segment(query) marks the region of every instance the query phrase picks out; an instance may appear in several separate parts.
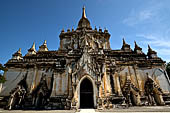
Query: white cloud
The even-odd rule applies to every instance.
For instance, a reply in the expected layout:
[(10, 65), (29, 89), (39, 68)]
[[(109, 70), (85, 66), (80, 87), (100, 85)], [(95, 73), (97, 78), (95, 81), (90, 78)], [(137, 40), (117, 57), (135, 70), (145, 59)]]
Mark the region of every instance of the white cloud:
[(152, 34), (147, 35), (141, 34), (139, 35), (137, 35), (135, 36), (141, 39), (142, 39), (141, 43), (142, 41), (143, 45), (150, 44), (151, 48), (155, 48), (153, 50), (157, 51), (158, 55), (160, 55), (165, 60), (168, 62), (170, 62), (170, 40), (169, 40), (170, 38), (167, 37), (169, 36), (165, 37), (156, 36)]
[(144, 38), (144, 41), (141, 41), (146, 44), (146, 43), (156, 47), (159, 47), (170, 48), (170, 40), (169, 40), (165, 37), (160, 37), (156, 36), (149, 34), (151, 35), (143, 35), (139, 34), (141, 35), (135, 35), (138, 37)]
[(160, 10), (163, 6), (163, 3), (152, 1), (148, 1), (148, 3), (146, 3), (140, 6), (140, 7), (141, 8), (137, 7), (136, 8), (131, 10), (130, 14), (124, 19), (123, 20), (122, 22), (127, 25), (132, 26), (145, 23), (151, 23), (155, 20), (153, 19), (158, 19), (156, 18), (160, 17)]
[(140, 21), (142, 21), (152, 18), (154, 14), (153, 13), (153, 12), (149, 10), (145, 10), (140, 12), (139, 13), (138, 17)]
[[(137, 32), (134, 34), (139, 34), (135, 36), (138, 37), (136, 40), (141, 42), (142, 44), (142, 46), (140, 47), (144, 48), (145, 51), (147, 51), (146, 45), (149, 44), (150, 44), (151, 48), (153, 48), (153, 50), (157, 51), (158, 55), (159, 56), (165, 60), (168, 61), (170, 61), (170, 25), (169, 20), (170, 14), (169, 16), (170, 10), (170, 9), (168, 5), (169, 1), (163, 1), (163, 2), (151, 0), (151, 2), (138, 8), (136, 10), (132, 9), (130, 14), (123, 20), (123, 24), (130, 26), (129, 29), (129, 30)], [(166, 8), (166, 12), (165, 10)]]
[(136, 11), (132, 10), (129, 16), (123, 20), (123, 23), (129, 25), (129, 26), (133, 26), (140, 23), (147, 21), (153, 18), (155, 14), (152, 10), (143, 10), (139, 12), (134, 12)]
[(170, 49), (168, 49), (162, 48), (164, 49), (159, 48), (155, 50), (159, 52), (159, 54), (167, 55), (170, 55)]

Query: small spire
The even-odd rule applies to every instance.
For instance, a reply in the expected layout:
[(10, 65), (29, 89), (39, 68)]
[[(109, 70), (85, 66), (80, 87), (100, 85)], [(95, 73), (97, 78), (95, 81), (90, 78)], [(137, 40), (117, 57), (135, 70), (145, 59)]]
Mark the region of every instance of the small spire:
[(134, 41), (135, 45), (135, 49), (142, 49), (137, 45), (136, 41)]
[(123, 40), (122, 50), (127, 51), (132, 51), (129, 44), (126, 43), (124, 37)]
[(152, 51), (152, 50), (149, 44), (148, 45), (148, 50), (151, 51)]
[(127, 44), (126, 43), (124, 37), (123, 40), (123, 45)]
[(12, 55), (12, 59), (19, 59), (17, 60), (22, 59), (21, 47), (20, 49), (19, 47), (19, 50)]
[(134, 41), (135, 45), (134, 51), (138, 54), (143, 54), (142, 49), (142, 48), (137, 45), (136, 41)]
[(20, 54), (21, 54), (21, 48), (18, 49), (20, 50), (16, 51)]
[(100, 26), (99, 27), (99, 32), (102, 32), (102, 30)]
[(149, 44), (148, 45), (148, 52), (156, 53), (156, 51), (155, 51), (151, 48)]
[(27, 55), (29, 55), (36, 54), (35, 43), (35, 41), (30, 49), (28, 49), (28, 51)]
[(148, 53), (147, 54), (149, 58), (156, 58), (157, 56), (157, 52), (153, 50), (152, 49), (148, 43)]
[(28, 51), (36, 51), (35, 46), (35, 41), (32, 46)]
[(95, 30), (97, 30), (96, 26), (95, 25)]
[(136, 41), (134, 41), (136, 47), (137, 44)]
[(47, 45), (47, 43), (45, 39), (43, 45)]
[(19, 50), (15, 53), (14, 54), (14, 55), (23, 54), (21, 52), (21, 48), (19, 48)]
[(31, 48), (34, 50), (35, 50), (35, 42), (34, 42)]
[(108, 31), (105, 26), (104, 31), (106, 34)]
[(86, 18), (85, 7), (84, 5), (83, 8), (82, 18)]
[(135, 45), (135, 48), (138, 48), (139, 47), (136, 42), (137, 41), (134, 41)]

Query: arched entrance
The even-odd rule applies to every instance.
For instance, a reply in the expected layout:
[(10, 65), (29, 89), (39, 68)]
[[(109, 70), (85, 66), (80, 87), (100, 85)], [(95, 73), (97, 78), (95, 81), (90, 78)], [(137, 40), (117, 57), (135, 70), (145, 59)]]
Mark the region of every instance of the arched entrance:
[(90, 80), (86, 78), (81, 82), (80, 89), (80, 108), (94, 108), (93, 92), (93, 86)]
[(39, 93), (37, 96), (35, 106), (39, 109), (41, 109), (43, 106), (43, 99), (44, 97), (42, 93)]

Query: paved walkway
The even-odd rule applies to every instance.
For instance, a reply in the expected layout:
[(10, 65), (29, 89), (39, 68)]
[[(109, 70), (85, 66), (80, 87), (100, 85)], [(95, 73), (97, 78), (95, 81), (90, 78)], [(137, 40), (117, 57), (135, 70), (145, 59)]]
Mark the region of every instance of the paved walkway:
[(170, 113), (170, 106), (154, 106), (146, 107), (146, 106), (144, 107), (140, 106), (142, 107), (137, 107), (123, 108), (125, 109), (121, 108), (116, 108), (109, 110), (101, 110), (99, 111), (95, 109), (79, 109), (78, 111), (72, 110), (6, 110), (0, 109), (0, 113)]
[(101, 112), (96, 112), (95, 109), (79, 109), (79, 111), (75, 113), (99, 113)]

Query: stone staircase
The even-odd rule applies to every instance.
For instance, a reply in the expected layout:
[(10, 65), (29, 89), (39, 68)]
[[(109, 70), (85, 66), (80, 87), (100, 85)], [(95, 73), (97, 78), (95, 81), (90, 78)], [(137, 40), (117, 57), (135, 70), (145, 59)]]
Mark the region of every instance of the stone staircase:
[(0, 97), (0, 108), (4, 108), (7, 104), (7, 100), (3, 97)]
[(32, 104), (32, 99), (31, 95), (27, 95), (29, 96), (25, 97), (25, 102), (24, 107), (27, 109), (33, 109), (34, 106)]
[(130, 90), (131, 80), (127, 79), (127, 80), (124, 86), (123, 90), (125, 91), (129, 91)]
[(165, 105), (170, 105), (170, 94), (163, 94), (162, 97), (163, 95), (163, 99), (165, 103)]

